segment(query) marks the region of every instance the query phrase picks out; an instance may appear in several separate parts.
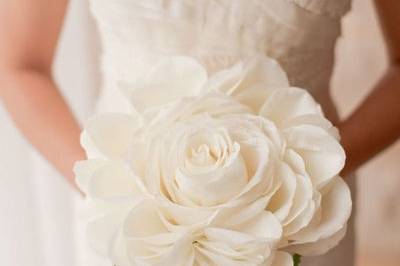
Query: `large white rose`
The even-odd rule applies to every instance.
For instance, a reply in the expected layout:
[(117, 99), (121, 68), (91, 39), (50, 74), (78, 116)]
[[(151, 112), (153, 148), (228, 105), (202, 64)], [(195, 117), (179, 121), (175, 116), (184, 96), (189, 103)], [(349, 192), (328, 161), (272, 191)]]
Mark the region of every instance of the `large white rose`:
[(348, 187), (338, 175), (344, 165), (345, 154), (338, 141), (337, 131), (323, 115), (320, 107), (305, 90), (289, 86), (286, 75), (276, 62), (264, 57), (257, 57), (216, 74), (209, 79), (204, 68), (191, 58), (173, 57), (161, 62), (145, 77), (134, 84), (121, 84), (136, 111), (131, 114), (103, 114), (91, 119), (82, 135), (82, 143), (90, 159), (76, 164), (77, 183), (87, 195), (88, 237), (98, 251), (108, 255), (117, 266), (146, 265), (203, 266), (216, 265), (240, 266), (261, 265), (285, 266), (293, 264), (290, 254), (313, 255), (322, 254), (337, 244), (344, 235), (347, 221), (351, 212), (351, 200)]

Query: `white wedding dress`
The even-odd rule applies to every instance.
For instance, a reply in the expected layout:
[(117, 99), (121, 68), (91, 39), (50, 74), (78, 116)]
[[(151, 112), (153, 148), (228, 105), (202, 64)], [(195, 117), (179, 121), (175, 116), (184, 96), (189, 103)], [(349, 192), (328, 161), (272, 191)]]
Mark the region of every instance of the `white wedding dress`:
[[(139, 77), (158, 60), (169, 55), (188, 55), (198, 58), (211, 73), (231, 65), (242, 58), (258, 53), (263, 53), (278, 60), (286, 71), (292, 84), (308, 89), (323, 106), (329, 117), (335, 117), (335, 109), (329, 94), (329, 82), (333, 67), (335, 42), (340, 33), (340, 19), (350, 9), (350, 0), (89, 0), (92, 13), (96, 20), (102, 43), (101, 69), (103, 82), (97, 104), (98, 112), (127, 110), (128, 106), (117, 90), (118, 82), (131, 81)], [(4, 111), (0, 110), (0, 120), (1, 130), (0, 147), (4, 152), (0, 152), (0, 264), (22, 266), (110, 266), (110, 262), (92, 255), (83, 241), (83, 229), (79, 227), (75, 209), (81, 200), (73, 194), (54, 170), (45, 164), (43, 160), (22, 141), (6, 116)], [(354, 231), (351, 223), (345, 240), (326, 256), (304, 259), (301, 266), (352, 266), (354, 251)], [(66, 88), (89, 88), (84, 92), (76, 90), (70, 99), (82, 120), (89, 116), (90, 109), (89, 104), (95, 97), (93, 90), (97, 85), (82, 78), (81, 84), (76, 84), (73, 76), (60, 72), (61, 79), (71, 79), (63, 83)], [(75, 50), (75, 57), (61, 56), (63, 60), (71, 61), (70, 65), (82, 76), (93, 74), (84, 67), (80, 69), (81, 64), (86, 66), (94, 63), (81, 62), (85, 58), (84, 51)], [(75, 25), (80, 39), (86, 40), (88, 33), (83, 31), (80, 25)], [(80, 0), (72, 1), (76, 6)]]
[[(332, 118), (336, 115), (334, 106), (329, 95), (329, 83), (333, 68), (335, 43), (341, 31), (341, 17), (350, 9), (350, 0), (176, 0), (91, 0), (91, 10), (97, 21), (103, 46), (102, 69), (104, 81), (98, 104), (99, 112), (116, 111), (125, 111), (130, 106), (117, 88), (119, 82), (131, 82), (142, 75), (161, 58), (173, 55), (185, 55), (194, 57), (204, 64), (210, 74), (232, 65), (242, 58), (259, 53), (263, 53), (279, 61), (287, 73), (292, 84), (309, 90), (323, 106), (327, 115)], [(301, 266), (334, 266), (353, 266), (354, 238), (352, 224), (348, 234), (339, 247), (322, 257), (304, 259)]]

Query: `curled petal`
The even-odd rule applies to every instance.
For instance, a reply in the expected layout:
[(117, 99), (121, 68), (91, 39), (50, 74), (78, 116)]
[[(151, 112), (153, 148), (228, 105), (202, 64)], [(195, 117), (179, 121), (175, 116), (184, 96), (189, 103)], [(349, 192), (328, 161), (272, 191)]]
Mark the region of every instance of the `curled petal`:
[(241, 150), (246, 163), (248, 172), (251, 177), (246, 185), (240, 195), (240, 199), (250, 199), (262, 195), (267, 195), (272, 196), (279, 187), (281, 182), (278, 178), (274, 178), (274, 174), (276, 170), (275, 154), (269, 151), (271, 147), (270, 147), (269, 143), (262, 139), (249, 139), (247, 143), (242, 142)]
[(283, 222), (284, 226), (289, 224), (304, 211), (312, 200), (313, 192), (313, 188), (311, 182), (308, 177), (299, 175), (295, 175), (297, 184), (292, 206), (288, 215)]
[(290, 246), (286, 249), (286, 250), (295, 252), (304, 256), (315, 256), (322, 255), (326, 253), (333, 248), (337, 246), (344, 237), (346, 233), (347, 228), (346, 224), (344, 227), (331, 236), (313, 243), (301, 244)]
[(288, 87), (289, 85), (288, 79), (285, 73), (277, 61), (263, 56), (256, 56), (247, 61), (238, 63), (231, 68), (218, 73), (210, 79), (205, 88), (209, 90), (218, 90), (232, 96), (240, 102), (250, 107), (253, 111), (258, 112), (262, 104), (271, 92), (277, 88)]
[(107, 163), (105, 160), (97, 159), (90, 159), (83, 161), (79, 161), (75, 163), (74, 168), (75, 179), (78, 186), (82, 192), (87, 193), (88, 189), (88, 185), (90, 180), (93, 176), (94, 172), (105, 165)]
[(184, 227), (173, 232), (171, 229), (176, 228), (168, 221), (168, 217), (150, 200), (145, 200), (133, 208), (125, 220), (123, 230), (124, 237), (126, 238), (128, 253), (130, 260), (141, 265), (165, 265), (168, 261), (168, 265), (180, 265), (184, 266), (193, 261), (192, 236), (188, 234)]
[(260, 213), (264, 213), (264, 212), (269, 200), (269, 197), (263, 197), (249, 204), (243, 205), (233, 206), (228, 206), (220, 210), (217, 214), (212, 221), (212, 226), (225, 228), (233, 230), (237, 230), (248, 223), (252, 220), (257, 218), (255, 217), (259, 217)]
[(211, 91), (218, 91), (226, 93), (228, 95), (232, 94), (237, 87), (243, 79), (243, 63), (239, 62), (230, 68), (220, 71), (215, 74), (208, 80), (203, 89)]
[(168, 233), (168, 227), (164, 223), (162, 218), (161, 220), (161, 214), (158, 208), (149, 200), (144, 200), (131, 210), (125, 221), (124, 228), (124, 234), (129, 237), (136, 238), (140, 239), (141, 238), (151, 237), (155, 235), (159, 235)]
[(276, 60), (262, 56), (255, 56), (249, 60), (244, 63), (243, 68), (242, 80), (241, 81), (232, 93), (234, 94), (242, 93), (246, 90), (258, 84), (264, 84), (266, 88), (271, 87), (280, 88), (289, 86), (287, 75)]
[(322, 128), (323, 129), (328, 132), (331, 136), (340, 141), (340, 137), (338, 129), (332, 125), (332, 123), (324, 117), (318, 114), (306, 114), (304, 115), (298, 116), (284, 122), (282, 125), (283, 128), (287, 128), (294, 127), (302, 125), (311, 125)]
[(271, 201), (267, 209), (274, 210), (274, 213), (281, 222), (284, 227), (284, 234), (287, 236), (307, 225), (312, 218), (314, 213), (314, 209), (315, 205), (313, 201), (313, 188), (311, 182), (308, 177), (297, 174), (286, 164), (282, 163), (281, 171), (278, 173), (283, 182), (280, 188), (274, 196)]
[(80, 143), (84, 150), (85, 150), (86, 156), (89, 159), (94, 159), (103, 158), (105, 157), (99, 150), (96, 146), (94, 142), (91, 137), (90, 137), (86, 131), (82, 131), (82, 132), (80, 136)]
[(268, 98), (262, 107), (260, 111), (260, 115), (265, 117), (273, 121), (280, 126), (288, 120), (301, 116), (309, 114), (319, 115), (322, 116), (322, 111), (320, 106), (315, 101), (312, 97), (306, 90), (293, 87), (287, 88), (282, 88), (273, 92)]
[(295, 216), (293, 220), (288, 223), (284, 226), (284, 230), (286, 238), (290, 238), (291, 235), (298, 232), (301, 229), (309, 225), (310, 222), (313, 218), (315, 214), (317, 204), (312, 200), (309, 200), (305, 206), (305, 208), (300, 211), (297, 216)]
[(270, 58), (267, 58), (263, 56), (256, 56), (244, 62), (239, 62), (229, 69), (223, 70), (217, 73), (212, 77), (210, 79), (206, 85), (205, 88), (209, 90), (218, 90), (224, 92), (229, 95), (233, 95), (244, 92), (247, 89), (259, 84), (264, 84), (266, 88), (271, 87), (285, 87), (289, 86), (288, 78), (278, 62)]
[(164, 199), (158, 199), (163, 208), (165, 208), (170, 215), (174, 218), (177, 224), (182, 225), (188, 225), (205, 224), (209, 224), (216, 214), (217, 210), (210, 208), (194, 208), (183, 206), (176, 204)]
[(199, 254), (198, 259), (201, 262), (206, 259), (211, 262), (211, 265), (230, 265), (234, 266), (249, 265), (263, 265), (274, 249), (275, 241), (270, 239), (254, 237), (245, 233), (219, 228), (206, 228), (204, 231), (204, 237), (199, 239), (195, 245), (196, 252)]
[[(100, 114), (90, 119), (85, 127), (82, 138), (82, 145), (89, 155), (98, 152), (105, 157), (112, 158), (121, 158), (124, 156), (128, 149), (132, 140), (134, 132), (140, 127), (141, 123), (140, 119), (132, 115), (112, 113), (105, 114)], [(87, 141), (86, 138), (90, 138)]]
[(176, 177), (176, 181), (179, 186), (179, 189), (195, 202), (202, 206), (211, 206), (224, 203), (240, 192), (247, 182), (247, 172), (243, 160), (239, 154), (227, 165), (219, 168), (215, 171), (211, 171), (207, 173), (192, 175), (185, 175), (182, 171), (178, 171)]
[(189, 57), (174, 57), (163, 60), (152, 69), (146, 77), (134, 84), (121, 84), (122, 89), (125, 91), (136, 110), (140, 112), (167, 104), (184, 97), (193, 96), (197, 95), (207, 80), (207, 71), (196, 61)]
[(314, 185), (318, 187), (322, 186), (341, 171), (345, 162), (345, 153), (339, 142), (323, 129), (315, 126), (306, 125), (299, 126), (288, 128), (283, 131), (289, 148), (293, 149), (303, 160), (308, 174), (309, 174)]
[(281, 238), (282, 234), (282, 226), (273, 214), (266, 211), (264, 211), (252, 219), (245, 223), (240, 226), (240, 231), (250, 235), (257, 238), (263, 238), (273, 240), (277, 240)]
[(351, 198), (350, 191), (347, 185), (340, 177), (337, 177), (329, 183), (322, 196), (321, 209), (321, 217), (315, 217), (315, 219), (311, 221), (309, 225), (297, 233), (290, 237), (294, 240), (293, 244), (311, 243), (320, 244), (321, 251), (326, 249), (322, 246), (323, 242), (318, 242), (331, 237), (344, 228), (351, 213)]
[(139, 196), (143, 193), (138, 179), (131, 173), (126, 165), (120, 162), (108, 162), (94, 171), (91, 178), (88, 183), (88, 196), (95, 199), (97, 198), (108, 199), (112, 198), (135, 197)]
[(281, 185), (277, 191), (272, 197), (267, 209), (274, 213), (274, 214), (282, 223), (286, 219), (291, 209), (293, 204), (293, 200), (295, 196), (296, 188), (297, 184), (296, 180), (296, 176), (287, 165), (282, 163), (280, 166), (278, 174), (281, 181), (282, 181)]
[(284, 160), (290, 167), (295, 173), (303, 175), (307, 175), (306, 167), (305, 163), (303, 159), (297, 152), (290, 148), (287, 148), (284, 155)]
[(109, 249), (109, 255), (115, 265), (122, 266), (131, 266), (131, 262), (129, 256), (127, 248), (127, 242), (125, 237), (123, 237), (122, 229), (120, 227), (119, 230), (114, 234), (114, 238), (112, 240), (111, 245)]
[(91, 247), (99, 253), (104, 255), (108, 255), (111, 248), (110, 244), (116, 235), (121, 224), (123, 220), (123, 214), (125, 213), (118, 209), (119, 210), (111, 210), (106, 214), (93, 220), (87, 224), (86, 233), (87, 238)]
[(85, 219), (88, 220), (87, 229), (87, 236), (94, 249), (104, 255), (108, 254), (112, 248), (111, 244), (116, 236), (119, 229), (122, 225), (126, 214), (138, 201), (141, 197), (142, 193), (134, 178), (127, 170), (124, 164), (117, 162), (106, 162), (102, 161), (95, 169), (93, 164), (95, 161), (85, 161), (86, 164), (81, 164), (76, 167), (77, 171), (78, 180), (83, 183), (82, 176), (86, 176), (84, 181), (87, 182), (81, 187), (88, 186), (84, 191), (87, 193), (87, 207), (84, 214)]
[(239, 101), (241, 103), (247, 106), (249, 106), (254, 113), (259, 113), (260, 109), (264, 105), (265, 101), (275, 90), (280, 89), (280, 88), (273, 87), (269, 87), (264, 84), (257, 84), (252, 87), (248, 88), (242, 92), (234, 94), (235, 99)]

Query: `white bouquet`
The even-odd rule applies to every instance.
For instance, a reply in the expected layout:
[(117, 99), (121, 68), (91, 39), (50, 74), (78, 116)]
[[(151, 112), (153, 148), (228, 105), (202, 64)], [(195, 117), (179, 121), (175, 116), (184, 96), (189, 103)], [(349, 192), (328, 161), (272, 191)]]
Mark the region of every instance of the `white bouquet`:
[(93, 247), (110, 258), (116, 266), (283, 266), (295, 265), (291, 255), (298, 254), (305, 256), (323, 254), (336, 245), (345, 234), (346, 224), (351, 212), (351, 199), (349, 189), (339, 174), (345, 163), (345, 154), (339, 142), (337, 129), (325, 118), (320, 107), (305, 89), (290, 87), (286, 74), (275, 60), (260, 56), (237, 64), (210, 77), (204, 68), (191, 57), (174, 57), (163, 60), (142, 79), (132, 84), (120, 84), (133, 107), (130, 114), (108, 113), (100, 114), (89, 121), (82, 135), (82, 142), (89, 159), (77, 163), (75, 168), (78, 185), (87, 194), (87, 235)]

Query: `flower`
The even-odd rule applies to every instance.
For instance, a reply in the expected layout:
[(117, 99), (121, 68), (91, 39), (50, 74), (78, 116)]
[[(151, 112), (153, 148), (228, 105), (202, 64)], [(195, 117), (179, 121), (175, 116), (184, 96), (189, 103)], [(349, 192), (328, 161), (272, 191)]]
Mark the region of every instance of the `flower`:
[(173, 57), (162, 61), (146, 76), (132, 84), (120, 84), (135, 111), (128, 114), (100, 114), (89, 121), (82, 135), (82, 143), (88, 155), (88, 160), (77, 163), (75, 169), (78, 185), (87, 195), (88, 236), (95, 249), (108, 256), (117, 266), (146, 265), (233, 265), (261, 265), (284, 266), (293, 264), (290, 254), (313, 255), (322, 254), (337, 244), (344, 235), (347, 221), (351, 212), (351, 199), (348, 187), (338, 175), (344, 165), (345, 155), (339, 142), (337, 129), (324, 117), (320, 107), (305, 90), (290, 86), (286, 75), (276, 61), (260, 56), (237, 64), (210, 77), (204, 68), (193, 59), (185, 57)]

